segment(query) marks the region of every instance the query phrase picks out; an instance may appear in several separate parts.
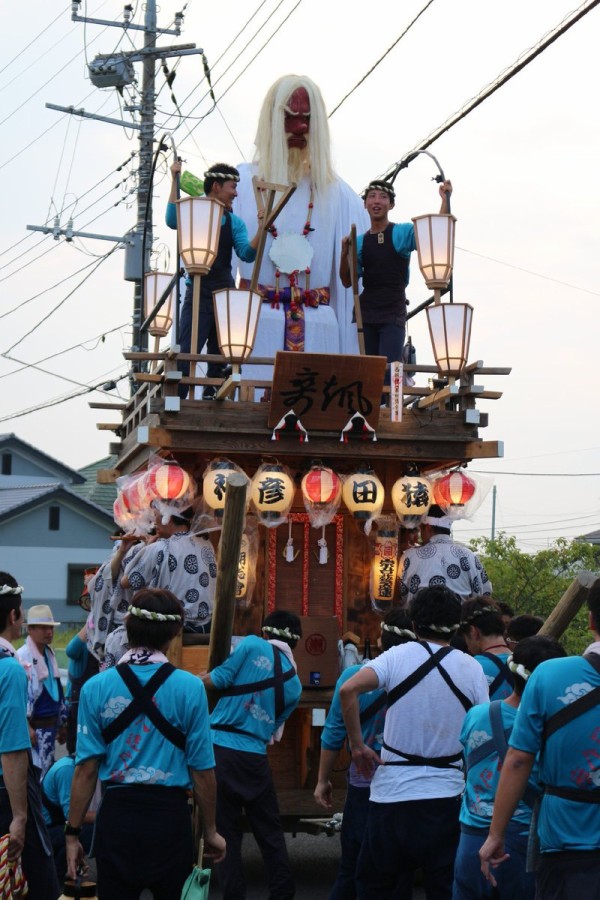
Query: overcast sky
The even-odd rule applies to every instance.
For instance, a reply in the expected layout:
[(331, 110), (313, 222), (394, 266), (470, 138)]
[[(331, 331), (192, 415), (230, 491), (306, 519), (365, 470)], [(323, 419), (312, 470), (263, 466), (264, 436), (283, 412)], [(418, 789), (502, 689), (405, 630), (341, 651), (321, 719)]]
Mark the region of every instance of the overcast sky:
[[(496, 471), (497, 528), (515, 535), (524, 550), (538, 549), (560, 536), (572, 537), (600, 527), (600, 475), (600, 440), (598, 391), (600, 150), (598, 33), (600, 9), (593, 10), (507, 84), (430, 147), (454, 184), (453, 211), (458, 218), (454, 300), (475, 306), (471, 356), (491, 366), (513, 366), (512, 376), (481, 379), (486, 388), (505, 391), (502, 400), (479, 404), (491, 416), (482, 438), (505, 440), (505, 459), (474, 462), (473, 471)], [(21, 411), (125, 374), (121, 350), (129, 345), (133, 288), (123, 280), (123, 250), (96, 266), (114, 244), (88, 240), (70, 244), (26, 232), (26, 224), (42, 224), (59, 212), (63, 227), (73, 210), (75, 228), (119, 236), (135, 223), (135, 185), (128, 167), (115, 171), (137, 148), (136, 135), (119, 127), (70, 117), (44, 108), (46, 101), (120, 118), (117, 92), (93, 88), (87, 77), (85, 58), (140, 44), (140, 33), (72, 23), (68, 2), (30, 0), (5, 17), (0, 40), (0, 175), (3, 201), (0, 228), (0, 352), (28, 364), (39, 363), (46, 373), (0, 357), (0, 433), (10, 431), (76, 468), (106, 455), (112, 434), (96, 430), (95, 423), (112, 415), (88, 409), (88, 401), (105, 396), (96, 393), (18, 418)], [(206, 162), (251, 160), (258, 109), (269, 84), (290, 70), (309, 75), (320, 85), (330, 111), (354, 87), (426, 5), (426, 0), (381, 0), (376, 4), (344, 4), (336, 0), (223, 0), (215, 5), (189, 0), (182, 38), (162, 37), (161, 45), (195, 42), (208, 56), (219, 106), (205, 119), (179, 119), (159, 71), (158, 124), (173, 130), (187, 168), (201, 176)], [(357, 191), (428, 136), (572, 11), (569, 0), (433, 0), (413, 27), (330, 119), (337, 170)], [(397, 177), (396, 221), (438, 208), (433, 163), (423, 156)], [(200, 118), (211, 109), (199, 57), (186, 57), (178, 64), (173, 90), (183, 112)], [(157, 243), (175, 252), (174, 234), (165, 228), (163, 214), (169, 185), (163, 169), (156, 178), (154, 218)], [(461, 539), (491, 532), (491, 494), (473, 521), (455, 528)], [(434, 362), (424, 314), (409, 327), (420, 363)], [(88, 0), (88, 16), (120, 20), (122, 3)], [(414, 306), (428, 295), (415, 265), (409, 295)], [(162, 0), (158, 24), (169, 25), (180, 1)], [(138, 3), (134, 21), (141, 22), (143, 3)], [(127, 381), (121, 381), (120, 395), (127, 397)]]

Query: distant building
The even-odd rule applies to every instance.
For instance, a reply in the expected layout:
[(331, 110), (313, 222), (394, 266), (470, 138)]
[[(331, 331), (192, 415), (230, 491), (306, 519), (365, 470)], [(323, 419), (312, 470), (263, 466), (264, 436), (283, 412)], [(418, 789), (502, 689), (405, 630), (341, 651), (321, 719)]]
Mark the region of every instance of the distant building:
[(109, 555), (111, 544), (108, 538), (115, 530), (112, 514), (112, 506), (117, 490), (113, 485), (98, 485), (95, 480), (97, 468), (111, 468), (112, 459), (104, 459), (77, 472), (12, 434), (0, 435), (0, 570), (10, 571), (25, 588), (24, 605), (26, 609), (36, 603), (49, 603), (56, 618), (63, 623), (79, 623), (86, 617), (77, 602), (83, 588), (83, 573), (85, 569), (99, 564)]
[(596, 530), (583, 535), (576, 538), (577, 542), (584, 542), (589, 543), (596, 546), (600, 546), (600, 530)]

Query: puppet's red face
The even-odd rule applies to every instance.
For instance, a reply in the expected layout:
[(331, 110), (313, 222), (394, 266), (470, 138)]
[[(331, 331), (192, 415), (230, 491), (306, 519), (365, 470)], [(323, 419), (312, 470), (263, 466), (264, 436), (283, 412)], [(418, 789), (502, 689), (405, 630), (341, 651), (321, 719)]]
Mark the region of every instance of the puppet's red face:
[(306, 88), (300, 87), (292, 93), (287, 102), (285, 109), (285, 131), (288, 136), (287, 141), (289, 147), (302, 148), (306, 147), (307, 143), (306, 135), (308, 134), (310, 126), (310, 101)]

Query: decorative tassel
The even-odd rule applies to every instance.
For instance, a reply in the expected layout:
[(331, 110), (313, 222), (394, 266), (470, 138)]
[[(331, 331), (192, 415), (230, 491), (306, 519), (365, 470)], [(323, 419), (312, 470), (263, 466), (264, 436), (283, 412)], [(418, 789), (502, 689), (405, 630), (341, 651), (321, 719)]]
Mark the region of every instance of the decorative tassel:
[(328, 549), (327, 542), (325, 536), (325, 526), (323, 526), (322, 531), (322, 537), (318, 540), (319, 552), (319, 564), (324, 565), (328, 564)]
[(290, 563), (294, 562), (295, 557), (294, 550), (294, 546), (292, 534), (292, 523), (290, 519), (289, 524), (289, 535), (288, 540), (286, 543), (284, 554), (286, 562)]

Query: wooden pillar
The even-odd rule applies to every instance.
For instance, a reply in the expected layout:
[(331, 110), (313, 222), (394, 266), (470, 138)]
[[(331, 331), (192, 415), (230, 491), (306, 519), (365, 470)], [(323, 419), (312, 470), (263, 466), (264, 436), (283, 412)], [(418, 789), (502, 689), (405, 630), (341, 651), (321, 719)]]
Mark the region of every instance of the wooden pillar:
[(587, 570), (577, 576), (560, 599), (546, 620), (538, 633), (544, 635), (559, 639), (579, 610), (592, 594), (600, 594), (600, 576)]
[[(192, 277), (193, 286), (192, 301), (192, 313), (191, 334), (190, 353), (195, 354), (199, 354), (198, 341), (200, 299), (201, 277), (198, 273)], [(192, 362), (189, 371), (194, 378), (196, 374), (196, 362)], [(190, 399), (195, 400), (195, 385), (190, 385)]]
[(245, 519), (247, 478), (243, 475), (236, 472), (228, 476), (221, 538), (218, 557), (215, 599), (210, 636), (208, 670), (209, 672), (227, 659), (230, 654), (230, 649), (235, 607), (235, 599), (241, 542)]

